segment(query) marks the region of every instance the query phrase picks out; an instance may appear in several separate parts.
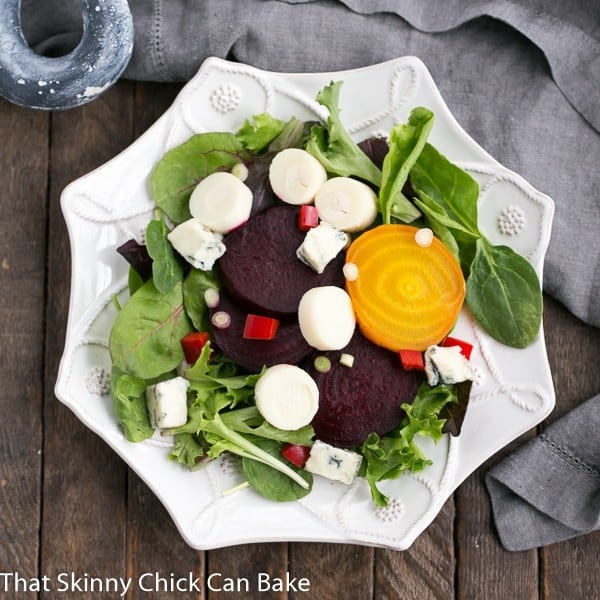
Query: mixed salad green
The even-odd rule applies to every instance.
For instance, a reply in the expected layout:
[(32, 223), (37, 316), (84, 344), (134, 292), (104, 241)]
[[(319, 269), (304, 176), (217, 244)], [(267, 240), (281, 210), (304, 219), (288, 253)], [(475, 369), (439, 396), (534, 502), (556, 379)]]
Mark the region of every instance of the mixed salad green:
[[(241, 164), (248, 168), (248, 181), (259, 209), (268, 181), (268, 167), (274, 155), (284, 148), (304, 148), (320, 161), (330, 175), (352, 176), (370, 184), (378, 191), (380, 223), (404, 222), (430, 228), (460, 262), (466, 281), (466, 304), (479, 324), (494, 338), (514, 348), (525, 348), (537, 337), (541, 323), (542, 299), (538, 278), (530, 263), (507, 246), (495, 246), (479, 231), (477, 215), (478, 184), (472, 177), (438, 152), (427, 140), (435, 117), (427, 108), (414, 108), (407, 123), (392, 128), (381, 170), (350, 136), (340, 119), (339, 96), (342, 82), (333, 82), (319, 93), (316, 100), (330, 111), (326, 123), (306, 123), (292, 117), (287, 123), (264, 113), (247, 120), (237, 132), (200, 133), (165, 154), (151, 174), (150, 187), (157, 209), (146, 230), (145, 244), (152, 266), (149, 279), (132, 265), (129, 276), (129, 301), (120, 306), (110, 335), (109, 346), (113, 367), (111, 388), (115, 412), (127, 439), (137, 443), (154, 435), (146, 404), (146, 388), (175, 376), (185, 359), (180, 340), (192, 331), (210, 331), (209, 310), (205, 301), (205, 290), (220, 288), (217, 273), (188, 267), (166, 238), (172, 226), (190, 219), (188, 200), (197, 183), (215, 171), (230, 171)], [(261, 373), (247, 374), (207, 342), (195, 363), (185, 368), (184, 375), (189, 382), (187, 423), (161, 433), (175, 436), (169, 458), (193, 470), (229, 451), (242, 458), (242, 469), (248, 484), (267, 498), (279, 501), (295, 500), (310, 492), (312, 475), (281, 457), (282, 444), (311, 446), (315, 433), (310, 425), (292, 432), (275, 428), (262, 417), (254, 403), (254, 387)], [(359, 474), (367, 478), (375, 503), (385, 506), (387, 499), (377, 486), (383, 480), (398, 477), (403, 471), (419, 471), (430, 463), (414, 441), (424, 435), (439, 441), (445, 431), (459, 432), (471, 385), (463, 384), (429, 386), (425, 381), (412, 402), (401, 405), (406, 415), (399, 426), (384, 437), (372, 433), (357, 450), (363, 458)]]

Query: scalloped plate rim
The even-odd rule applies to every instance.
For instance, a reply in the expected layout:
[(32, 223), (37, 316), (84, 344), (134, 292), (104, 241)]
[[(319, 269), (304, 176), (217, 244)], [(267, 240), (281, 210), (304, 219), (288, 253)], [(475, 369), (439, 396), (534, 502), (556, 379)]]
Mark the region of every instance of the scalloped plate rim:
[[(177, 106), (187, 89), (210, 69), (234, 70), (246, 70), (268, 77), (280, 78), (286, 82), (298, 79), (319, 80), (322, 86), (329, 78), (367, 75), (372, 72), (398, 64), (412, 64), (426, 80), (429, 90), (436, 98), (454, 132), (458, 132), (463, 142), (468, 144), (481, 158), (481, 165), (509, 174), (536, 197), (543, 206), (543, 213), (547, 226), (543, 229), (539, 244), (539, 264), (535, 266), (541, 277), (543, 268), (543, 259), (549, 243), (554, 206), (552, 199), (534, 188), (519, 174), (506, 168), (481, 147), (460, 125), (447, 106), (425, 64), (418, 57), (406, 56), (369, 66), (341, 71), (318, 73), (287, 73), (268, 71), (210, 56), (205, 60), (194, 77), (181, 90), (171, 105), (153, 125), (130, 145), (110, 160), (72, 182), (62, 191), (60, 203), (67, 226), (72, 258), (71, 286), (64, 352), (61, 359), (54, 393), (62, 403), (70, 408), (84, 424), (102, 438), (145, 482), (162, 502), (187, 544), (201, 550), (251, 542), (296, 540), (285, 535), (266, 536), (248, 535), (220, 544), (214, 541), (205, 545), (188, 532), (189, 524), (182, 522), (175, 508), (169, 505), (158, 486), (154, 485), (145, 474), (143, 469), (131, 463), (126, 450), (119, 446), (114, 436), (107, 436), (93, 421), (82, 415), (77, 403), (68, 390), (64, 371), (68, 356), (76, 350), (73, 338), (87, 313), (93, 308), (94, 303), (88, 305), (82, 313), (77, 322), (73, 322), (74, 306), (79, 302), (75, 295), (77, 237), (76, 225), (69, 210), (69, 203), (78, 186), (84, 184), (88, 178), (118, 162), (123, 155), (142, 145), (154, 135), (158, 135), (162, 127), (165, 131), (164, 139), (168, 139), (170, 121), (176, 117)], [(429, 509), (423, 513), (417, 523), (412, 523), (408, 534), (392, 545), (380, 544), (383, 546), (400, 550), (408, 548), (416, 538), (436, 516), (446, 499), (472, 471), (464, 472), (458, 468), (449, 486), (444, 489), (445, 497), (434, 499)], [(542, 368), (550, 379), (550, 387), (546, 401), (536, 415), (536, 423), (542, 421), (551, 411), (555, 402), (549, 366), (545, 350), (543, 327), (538, 342), (543, 350), (544, 362)], [(304, 541), (322, 541), (374, 546), (381, 545), (371, 541), (342, 536), (334, 540), (325, 540), (307, 535)], [(525, 423), (511, 434), (511, 439), (517, 438), (532, 427), (531, 423)], [(481, 457), (479, 464), (506, 445), (507, 441), (499, 441), (496, 448), (491, 454)], [(458, 437), (456, 453), (460, 454), (461, 445)]]

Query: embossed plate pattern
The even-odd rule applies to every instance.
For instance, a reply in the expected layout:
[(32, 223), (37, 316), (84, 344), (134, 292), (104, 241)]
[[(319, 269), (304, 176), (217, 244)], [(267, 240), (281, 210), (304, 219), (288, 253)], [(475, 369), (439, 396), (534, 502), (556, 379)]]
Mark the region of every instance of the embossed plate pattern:
[(106, 342), (116, 313), (110, 297), (115, 294), (125, 303), (127, 266), (114, 249), (132, 236), (140, 238), (153, 210), (147, 186), (149, 172), (166, 151), (200, 131), (236, 130), (248, 117), (265, 111), (285, 120), (293, 115), (303, 119), (326, 118), (326, 112), (315, 100), (316, 93), (332, 80), (344, 80), (341, 96), (342, 119), (357, 141), (374, 134), (385, 135), (395, 123), (406, 121), (412, 107), (423, 105), (434, 111), (436, 120), (429, 140), (443, 153), (470, 173), (480, 182), (479, 214), (480, 228), (494, 243), (508, 244), (528, 258), (541, 276), (553, 215), (553, 201), (493, 159), (462, 130), (447, 108), (424, 64), (416, 57), (405, 57), (363, 69), (327, 74), (277, 74), (213, 58), (207, 60), (164, 115), (131, 146), (105, 165), (70, 184), (64, 191), (61, 200), (72, 247), (72, 287), (66, 342), (55, 393), (85, 424), (103, 438), (137, 472), (163, 502), (187, 543), (201, 550), (241, 543), (280, 540), (345, 542), (404, 549), (425, 529), (457, 486), (490, 455), (544, 419), (554, 406), (554, 393), (542, 335), (526, 350), (509, 349), (489, 338), (463, 309), (454, 334), (473, 343), (476, 378), (461, 437), (445, 437), (437, 445), (426, 439), (421, 444), (434, 463), (418, 475), (405, 475), (382, 486), (391, 499), (388, 508), (375, 509), (363, 479), (348, 487), (317, 477), (311, 495), (295, 503), (271, 503), (247, 488), (225, 495), (221, 494), (243, 480), (234, 458), (223, 458), (193, 473), (167, 459), (170, 441), (157, 436), (138, 445), (126, 442), (113, 414), (109, 392), (110, 361)]

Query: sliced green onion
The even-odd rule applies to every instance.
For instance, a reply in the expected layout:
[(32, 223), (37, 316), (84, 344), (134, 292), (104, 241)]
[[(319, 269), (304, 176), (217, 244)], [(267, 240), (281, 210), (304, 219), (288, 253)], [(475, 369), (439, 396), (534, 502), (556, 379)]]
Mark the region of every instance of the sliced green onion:
[(339, 362), (343, 365), (350, 368), (353, 367), (354, 361), (354, 356), (350, 354), (346, 353), (342, 353), (340, 356)]
[(317, 356), (314, 360), (314, 366), (317, 371), (321, 373), (326, 373), (330, 371), (331, 367), (331, 361), (325, 356)]
[(231, 171), (232, 175), (240, 179), (242, 182), (246, 180), (248, 176), (248, 169), (245, 164), (240, 162), (234, 165)]
[(219, 304), (220, 298), (219, 294), (219, 290), (215, 288), (207, 288), (204, 293), (204, 299), (207, 307), (211, 308), (215, 308)]

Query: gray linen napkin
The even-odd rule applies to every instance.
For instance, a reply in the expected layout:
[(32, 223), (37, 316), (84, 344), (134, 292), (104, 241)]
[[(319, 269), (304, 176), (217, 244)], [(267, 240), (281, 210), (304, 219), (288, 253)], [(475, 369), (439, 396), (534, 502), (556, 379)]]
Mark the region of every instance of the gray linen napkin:
[(498, 533), (505, 548), (512, 550), (525, 550), (570, 538), (600, 528), (600, 436), (600, 394), (581, 405), (550, 426), (539, 436), (502, 461), (486, 475), (486, 484), (490, 495)]
[[(600, 217), (600, 3), (581, 0), (344, 0), (203, 0), (130, 0), (136, 33), (133, 56), (125, 75), (136, 80), (186, 81), (207, 56), (218, 56), (277, 71), (330, 71), (358, 67), (409, 54), (419, 56), (428, 67), (451, 110), (461, 124), (489, 153), (555, 199), (556, 210), (552, 236), (545, 263), (544, 289), (587, 323), (600, 327), (600, 244), (597, 240)], [(489, 475), (488, 484), (501, 541), (509, 550), (557, 541), (573, 534), (598, 528), (598, 471), (600, 444), (589, 445), (597, 436), (577, 435), (586, 422), (600, 414), (596, 398), (498, 466)], [(75, 45), (81, 24), (76, 2), (23, 0), (23, 18), (28, 41), (46, 52), (56, 54)], [(543, 500), (556, 498), (556, 492), (574, 477), (559, 449), (569, 439), (570, 465), (587, 464), (592, 470), (586, 486), (572, 487), (574, 503), (553, 508)], [(546, 479), (531, 484), (531, 463)], [(592, 497), (596, 519), (588, 514), (585, 502)]]

